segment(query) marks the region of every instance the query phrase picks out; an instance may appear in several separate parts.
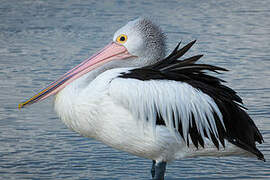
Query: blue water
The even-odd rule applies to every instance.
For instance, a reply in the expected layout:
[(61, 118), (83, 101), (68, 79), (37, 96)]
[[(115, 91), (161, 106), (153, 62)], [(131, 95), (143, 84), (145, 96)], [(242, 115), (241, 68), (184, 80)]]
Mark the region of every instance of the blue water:
[(97, 180), (106, 179), (149, 179), (151, 162), (110, 148), (94, 140), (82, 137), (66, 128), (54, 113), (51, 99), (22, 110), (17, 110), (17, 104), (51, 82), (70, 68), (92, 54), (111, 40), (114, 32), (128, 21), (136, 18), (142, 15), (151, 16), (157, 20), (167, 35), (168, 50), (173, 49), (180, 39), (184, 43), (197, 39), (197, 43), (188, 55), (205, 53), (202, 61), (208, 63), (225, 67), (231, 71), (220, 76), (243, 97), (245, 105), (249, 108), (249, 113), (263, 134), (266, 143), (258, 146), (265, 155), (266, 163), (253, 159), (232, 157), (220, 158), (198, 158), (176, 161), (168, 165), (166, 179), (270, 179), (270, 41), (270, 1), (252, 0), (193, 1), (187, 0), (166, 2), (162, 0), (156, 1), (71, 1), (57, 0), (53, 1), (29, 0), (1, 0), (0, 7), (0, 174), (0, 179), (93, 179)]

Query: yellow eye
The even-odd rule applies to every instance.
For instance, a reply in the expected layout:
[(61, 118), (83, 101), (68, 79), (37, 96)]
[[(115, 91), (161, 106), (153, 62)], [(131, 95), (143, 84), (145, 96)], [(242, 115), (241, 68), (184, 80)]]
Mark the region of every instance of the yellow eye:
[(127, 40), (127, 36), (123, 34), (121, 35), (119, 35), (116, 40), (117, 42), (121, 43), (125, 43)]

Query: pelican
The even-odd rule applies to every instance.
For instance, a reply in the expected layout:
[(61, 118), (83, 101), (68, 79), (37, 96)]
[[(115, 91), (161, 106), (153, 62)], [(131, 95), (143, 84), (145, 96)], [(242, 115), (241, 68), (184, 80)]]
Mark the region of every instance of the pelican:
[(180, 49), (180, 42), (169, 56), (165, 57), (166, 44), (165, 36), (160, 27), (147, 18), (140, 18), (129, 22), (114, 33), (113, 40), (107, 46), (69, 71), (35, 95), (24, 102), (19, 104), (19, 108), (44, 100), (50, 96), (55, 95), (54, 106), (58, 115), (67, 127), (83, 136), (96, 139), (116, 149), (130, 153), (134, 155), (152, 160), (151, 174), (153, 179), (161, 180), (165, 177), (166, 163), (179, 159), (202, 156), (250, 156), (265, 161), (264, 156), (256, 147), (256, 142), (262, 144), (263, 138), (255, 124), (246, 111), (241, 99), (234, 90), (224, 85), (222, 80), (214, 76), (212, 72), (228, 71), (223, 68), (207, 64), (198, 64), (197, 62), (203, 55), (198, 55), (179, 60), (191, 47), (195, 42), (194, 40)]

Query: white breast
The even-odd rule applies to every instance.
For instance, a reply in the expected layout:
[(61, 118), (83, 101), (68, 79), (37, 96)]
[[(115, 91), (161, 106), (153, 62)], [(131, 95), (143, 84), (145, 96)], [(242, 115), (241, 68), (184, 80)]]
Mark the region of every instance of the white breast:
[[(176, 143), (178, 144), (167, 129), (163, 127), (157, 128), (156, 138), (150, 127), (140, 125), (139, 121), (130, 112), (111, 97), (108, 91), (108, 87), (111, 80), (127, 69), (115, 69), (103, 73), (90, 83), (88, 87), (79, 92), (77, 86), (79, 82), (75, 81), (60, 92), (57, 95), (55, 99), (55, 109), (60, 118), (68, 127), (84, 136), (96, 139), (114, 148), (134, 154), (145, 158), (158, 159), (168, 146), (176, 147)], [(173, 154), (172, 150), (169, 154)], [(176, 148), (179, 150), (180, 147)]]

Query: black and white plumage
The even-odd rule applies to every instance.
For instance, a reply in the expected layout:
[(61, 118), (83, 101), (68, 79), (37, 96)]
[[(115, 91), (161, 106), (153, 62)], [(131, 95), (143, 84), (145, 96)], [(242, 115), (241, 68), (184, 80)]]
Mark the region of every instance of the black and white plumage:
[[(221, 144), (225, 149), (225, 139), (231, 143), (256, 155), (259, 159), (264, 160), (264, 156), (256, 147), (255, 142), (262, 143), (263, 139), (258, 129), (252, 120), (245, 111), (245, 109), (242, 105), (242, 99), (237, 95), (235, 91), (220, 82), (224, 81), (213, 76), (206, 74), (207, 71), (217, 72), (218, 71), (227, 71), (226, 69), (219, 67), (206, 64), (195, 64), (203, 55), (198, 55), (182, 60), (177, 59), (185, 54), (196, 41), (193, 41), (178, 51), (180, 43), (168, 57), (156, 64), (140, 68), (133, 69), (126, 73), (122, 73), (121, 78), (134, 79), (143, 81), (160, 80), (170, 80), (178, 82), (179, 87), (189, 89), (188, 91), (182, 90), (178, 93), (189, 93), (200, 94), (199, 96), (195, 95), (197, 103), (193, 103), (190, 98), (183, 98), (175, 96), (179, 101), (174, 107), (166, 107), (166, 110), (161, 110), (157, 102), (152, 101), (153, 112), (147, 108), (146, 117), (143, 119), (156, 119), (155, 125), (171, 126), (172, 130), (176, 128), (189, 147), (189, 136), (196, 148), (200, 145), (204, 148), (204, 139), (207, 138), (211, 140), (218, 150)], [(206, 94), (204, 98), (198, 97)], [(165, 98), (169, 96), (164, 94)], [(141, 108), (145, 106), (140, 104)], [(184, 100), (185, 104), (181, 104)], [(201, 98), (199, 102), (197, 100)]]
[(264, 156), (256, 147), (256, 142), (262, 143), (263, 138), (252, 120), (245, 111), (240, 97), (231, 89), (222, 84), (222, 80), (207, 73), (212, 72), (226, 71), (226, 69), (212, 65), (196, 63), (203, 55), (194, 56), (183, 60), (179, 60), (191, 47), (196, 41), (190, 43), (179, 50), (179, 44), (169, 56), (165, 59), (165, 37), (160, 28), (148, 19), (140, 18), (125, 25), (114, 34), (113, 42), (91, 57), (69, 71), (57, 80), (25, 102), (20, 104), (19, 108), (45, 99), (51, 95), (55, 95), (55, 109), (62, 120), (68, 127), (84, 136), (96, 139), (112, 147), (135, 155), (153, 160), (152, 175), (154, 179), (163, 179), (166, 167), (166, 162), (187, 157), (208, 156), (223, 156), (234, 155), (255, 156), (259, 159), (264, 160)]

